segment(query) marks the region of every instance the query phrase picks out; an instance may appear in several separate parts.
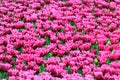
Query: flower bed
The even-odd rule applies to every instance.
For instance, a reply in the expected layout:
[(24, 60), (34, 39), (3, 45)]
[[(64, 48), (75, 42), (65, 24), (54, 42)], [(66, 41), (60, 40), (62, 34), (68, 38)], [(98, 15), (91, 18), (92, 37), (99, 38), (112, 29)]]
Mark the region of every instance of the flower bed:
[(118, 0), (1, 0), (0, 3), (0, 79), (17, 80), (119, 80), (120, 76), (120, 35), (120, 1)]

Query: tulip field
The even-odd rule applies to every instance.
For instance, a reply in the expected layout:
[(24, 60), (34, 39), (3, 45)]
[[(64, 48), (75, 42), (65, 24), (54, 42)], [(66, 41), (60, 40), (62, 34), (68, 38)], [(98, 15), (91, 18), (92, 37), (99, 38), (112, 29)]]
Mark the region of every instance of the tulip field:
[(0, 0), (0, 80), (120, 80), (120, 0)]

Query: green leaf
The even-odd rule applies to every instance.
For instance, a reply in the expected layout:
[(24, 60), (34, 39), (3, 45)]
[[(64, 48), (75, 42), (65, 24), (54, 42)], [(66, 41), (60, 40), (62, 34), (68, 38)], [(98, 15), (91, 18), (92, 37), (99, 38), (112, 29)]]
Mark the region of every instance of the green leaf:
[(71, 53), (66, 53), (62, 56), (69, 56), (70, 54)]
[(40, 39), (41, 38), (39, 34), (38, 39)]
[(13, 1), (16, 3), (16, 0)]
[(48, 20), (53, 22), (54, 20), (55, 19), (51, 19), (49, 16)]
[(95, 49), (95, 45), (90, 45), (92, 46), (90, 47)]
[(115, 12), (115, 9), (110, 9), (110, 12)]
[(60, 40), (60, 44), (65, 44), (67, 42), (61, 41)]
[(82, 35), (85, 35), (85, 32), (83, 27), (82, 31)]
[(90, 47), (96, 50), (96, 55), (99, 55), (98, 45), (97, 41), (95, 44)]
[(97, 21), (97, 18), (99, 17), (95, 17), (94, 20)]
[(22, 32), (23, 29), (21, 28), (20, 27), (19, 32)]
[(106, 63), (109, 64), (111, 63), (111, 60), (109, 59), (107, 59)]
[(48, 18), (49, 22), (51, 20), (49, 16)]
[(108, 8), (103, 7), (105, 8), (102, 8), (102, 10), (106, 10)]
[(94, 15), (94, 11), (92, 11), (92, 15)]
[[(14, 69), (16, 68), (16, 64), (15, 62), (12, 66), (13, 70)], [(15, 61), (16, 61), (16, 57), (12, 57), (12, 60)]]
[(78, 31), (76, 27), (75, 28), (74, 33), (77, 33)]
[(68, 74), (71, 74), (71, 71), (70, 66), (68, 66), (64, 69), (67, 70)]
[(70, 25), (72, 26), (76, 26), (76, 24), (72, 21), (70, 21)]
[(66, 2), (68, 0), (62, 0), (60, 1)]
[(12, 14), (12, 18), (14, 18), (15, 14)]
[(108, 40), (106, 44), (106, 45), (110, 45), (111, 43), (110, 38), (108, 38)]
[(20, 32), (22, 32), (22, 30), (25, 30), (25, 26), (24, 28), (20, 28), (19, 31)]
[(16, 64), (14, 63), (12, 66), (13, 70), (14, 69), (16, 68)]
[(28, 62), (23, 61), (22, 64), (25, 66), (29, 65), (26, 63)]
[(24, 22), (24, 18), (20, 18), (20, 21)]
[(0, 71), (0, 79), (4, 79), (8, 80), (8, 73), (4, 71)]
[(108, 0), (109, 4), (111, 0)]
[(114, 49), (112, 49), (111, 54), (114, 54)]
[(94, 80), (96, 80), (95, 77)]
[(45, 45), (43, 46), (42, 47), (42, 48), (46, 48), (46, 45)]
[(95, 47), (96, 51), (96, 55), (100, 54), (99, 53), (98, 47), (98, 43), (96, 41)]
[(75, 29), (74, 30), (75, 34), (77, 31), (77, 30), (75, 22), (71, 21), (69, 22), (72, 27), (73, 25)]
[(19, 54), (22, 54), (23, 48), (23, 46), (18, 49), (16, 48), (13, 48), (21, 53)]
[(99, 64), (98, 59), (96, 57), (94, 60), (94, 63), (97, 67)]
[(16, 61), (16, 57), (12, 57), (12, 60), (15, 61)]
[(44, 64), (42, 64), (40, 68), (39, 73), (46, 72), (46, 69)]
[(97, 8), (97, 4), (94, 4), (94, 9)]
[(82, 73), (82, 69), (78, 69), (78, 73), (82, 75), (83, 71)]
[(44, 56), (44, 59), (47, 60), (52, 57), (52, 53), (48, 53), (48, 54)]
[(22, 46), (19, 50), (19, 51), (22, 55), (23, 48)]
[(119, 62), (120, 60), (116, 60), (114, 61)]
[(34, 31), (36, 31), (37, 25), (36, 27), (36, 22), (32, 22), (34, 26)]
[(120, 44), (120, 41), (117, 43)]
[(102, 26), (102, 24), (100, 23), (97, 24), (100, 26)]
[(7, 53), (5, 49), (4, 51), (4, 55), (8, 54)]
[(6, 60), (4, 60), (3, 61), (6, 65)]
[(56, 31), (56, 36), (58, 33), (58, 31)]
[(62, 27), (61, 32), (64, 32), (64, 28), (63, 29)]
[(46, 45), (49, 45), (50, 43), (50, 37), (46, 36)]

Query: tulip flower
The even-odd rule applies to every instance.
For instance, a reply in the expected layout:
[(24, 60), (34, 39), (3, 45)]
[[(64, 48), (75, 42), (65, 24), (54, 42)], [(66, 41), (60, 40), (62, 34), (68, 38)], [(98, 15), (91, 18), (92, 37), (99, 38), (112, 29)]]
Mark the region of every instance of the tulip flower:
[(107, 0), (28, 0), (1, 0), (0, 3), (0, 79), (3, 80), (61, 80), (95, 80), (93, 79), (100, 80), (119, 80), (120, 74), (120, 60), (119, 62), (120, 56), (120, 32), (119, 28), (120, 22), (120, 0), (111, 0), (113, 1)]

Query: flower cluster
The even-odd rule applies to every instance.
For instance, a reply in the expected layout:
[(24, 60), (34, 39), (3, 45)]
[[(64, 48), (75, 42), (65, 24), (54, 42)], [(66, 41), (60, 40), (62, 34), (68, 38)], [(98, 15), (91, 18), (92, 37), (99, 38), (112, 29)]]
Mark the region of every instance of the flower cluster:
[(19, 80), (95, 80), (119, 80), (120, 76), (120, 35), (120, 0), (1, 0), (0, 3), (0, 79)]

